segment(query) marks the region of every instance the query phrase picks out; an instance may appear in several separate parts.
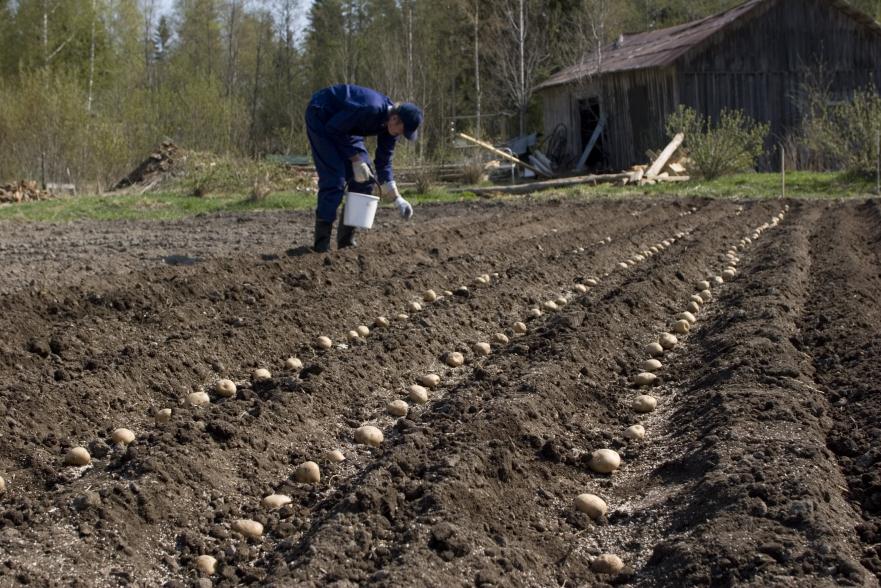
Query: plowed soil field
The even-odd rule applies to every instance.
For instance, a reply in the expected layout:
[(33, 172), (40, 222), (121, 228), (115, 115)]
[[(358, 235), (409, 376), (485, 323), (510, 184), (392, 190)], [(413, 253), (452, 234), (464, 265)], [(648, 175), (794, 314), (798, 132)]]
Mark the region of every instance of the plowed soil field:
[[(414, 222), (401, 224), (387, 211), (357, 249), (317, 256), (298, 246), (311, 240), (311, 215), (298, 213), (213, 216), (173, 222), (0, 224), (0, 477), (0, 585), (119, 586), (569, 586), (624, 585), (879, 586), (881, 565), (881, 205), (878, 201), (745, 201), (646, 199), (462, 204), (420, 208)], [(423, 405), (410, 399), (407, 389), (430, 373), (440, 377)], [(595, 518), (573, 507), (577, 495), (600, 496), (608, 510)], [(385, 436), (378, 448), (355, 442), (356, 429), (375, 425)], [(648, 366), (647, 345), (678, 329), (677, 339)], [(621, 466), (610, 473), (596, 472), (600, 448), (617, 452)], [(307, 460), (318, 464), (321, 481), (299, 482), (294, 471)], [(65, 465), (65, 456), (76, 445), (89, 449), (90, 465)], [(237, 523), (242, 518), (262, 524), (262, 534), (247, 537)], [(406, 417), (392, 417), (387, 407), (395, 399), (409, 402)], [(110, 440), (118, 426), (136, 433), (127, 446)], [(290, 498), (280, 509), (264, 507), (263, 498), (275, 494)], [(216, 393), (221, 378), (237, 383), (233, 398)], [(636, 411), (638, 396), (652, 396), (655, 410)], [(211, 402), (192, 406), (188, 395), (202, 391)], [(214, 557), (213, 569), (199, 570), (197, 557)], [(463, 354), (464, 366), (446, 365), (452, 351)], [(629, 438), (623, 432), (638, 423), (645, 437)], [(369, 336), (348, 337), (360, 324), (370, 328)], [(474, 351), (478, 342), (491, 344), (488, 356)], [(330, 350), (317, 347), (321, 335), (332, 338)], [(166, 423), (156, 420), (161, 408), (173, 412)], [(269, 379), (254, 378), (257, 367), (271, 371)]]

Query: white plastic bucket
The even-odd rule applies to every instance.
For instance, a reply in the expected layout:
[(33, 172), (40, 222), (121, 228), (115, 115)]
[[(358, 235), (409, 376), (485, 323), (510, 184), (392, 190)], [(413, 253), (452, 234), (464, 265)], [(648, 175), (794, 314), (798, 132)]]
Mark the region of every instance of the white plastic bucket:
[(372, 228), (373, 222), (380, 198), (372, 195), (352, 192), (347, 192), (343, 221), (346, 226), (356, 227), (366, 229)]

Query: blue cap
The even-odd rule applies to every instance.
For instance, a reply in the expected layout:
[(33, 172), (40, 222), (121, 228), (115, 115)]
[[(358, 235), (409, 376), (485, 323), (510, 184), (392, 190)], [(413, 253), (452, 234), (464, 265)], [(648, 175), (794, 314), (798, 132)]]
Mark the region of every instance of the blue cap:
[(416, 139), (418, 129), (421, 125), (423, 120), (423, 112), (419, 107), (411, 103), (402, 103), (396, 111), (404, 124), (404, 135), (406, 139), (412, 141)]

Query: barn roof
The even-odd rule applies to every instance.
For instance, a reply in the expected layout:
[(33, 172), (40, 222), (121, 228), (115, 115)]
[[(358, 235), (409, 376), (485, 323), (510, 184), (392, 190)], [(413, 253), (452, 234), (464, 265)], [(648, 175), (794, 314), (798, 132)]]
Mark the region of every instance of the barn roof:
[[(550, 77), (536, 88), (542, 89), (575, 81), (585, 77), (621, 71), (670, 66), (680, 57), (727, 27), (744, 19), (760, 6), (770, 7), (775, 0), (748, 0), (742, 4), (725, 11), (691, 22), (666, 28), (625, 35), (618, 41), (602, 48), (602, 61), (598, 64), (595, 53), (587, 55), (581, 63), (565, 68)], [(843, 0), (824, 0), (832, 5), (881, 35), (881, 27), (875, 20), (856, 9)]]

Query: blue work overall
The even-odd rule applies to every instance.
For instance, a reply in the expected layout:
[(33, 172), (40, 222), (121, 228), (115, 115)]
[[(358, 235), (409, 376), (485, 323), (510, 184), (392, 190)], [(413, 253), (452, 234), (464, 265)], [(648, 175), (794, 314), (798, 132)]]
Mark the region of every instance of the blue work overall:
[(377, 145), (374, 162), (377, 179), (381, 184), (392, 180), (392, 160), (397, 138), (389, 133), (386, 127), (393, 104), (390, 98), (371, 89), (349, 84), (341, 84), (322, 89), (314, 94), (307, 108), (305, 117), (307, 132), (318, 177), (318, 192), (316, 216), (319, 220), (332, 223), (336, 218), (336, 213), (348, 184), (349, 191), (372, 194), (372, 183), (359, 183), (354, 180), (351, 157), (358, 156), (364, 161), (369, 161), (369, 155), (364, 143), (364, 136), (377, 136)]

